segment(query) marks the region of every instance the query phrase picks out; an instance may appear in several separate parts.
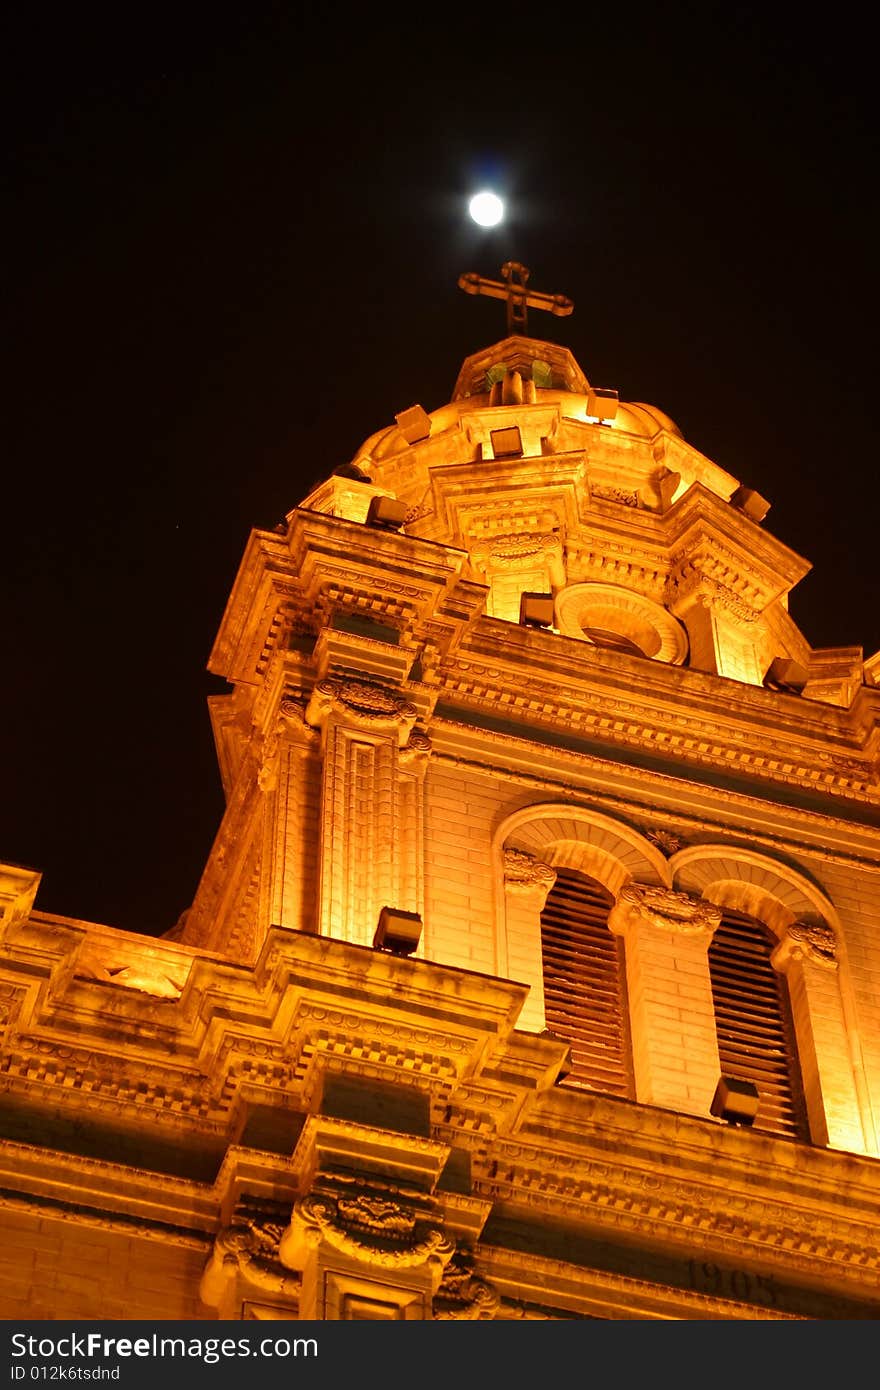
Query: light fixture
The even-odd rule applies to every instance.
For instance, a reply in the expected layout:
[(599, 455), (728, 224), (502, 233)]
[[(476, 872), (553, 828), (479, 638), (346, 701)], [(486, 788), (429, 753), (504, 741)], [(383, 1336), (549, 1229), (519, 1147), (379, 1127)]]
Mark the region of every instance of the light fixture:
[(520, 611), (519, 620), (522, 625), (544, 628), (552, 628), (554, 621), (554, 598), (552, 594), (548, 593), (522, 592), (520, 600)]
[(604, 422), (612, 422), (616, 417), (619, 406), (619, 395), (616, 389), (590, 387), (587, 400), (587, 414)]
[(429, 437), (431, 430), (431, 418), (421, 405), (417, 404), (395, 415), (395, 419), (398, 428), (408, 443), (413, 444)]
[(759, 1090), (753, 1082), (721, 1075), (710, 1106), (710, 1113), (732, 1125), (751, 1126), (755, 1118), (759, 1102)]
[(517, 425), (489, 431), (493, 455), (495, 460), (522, 456), (523, 451), (520, 431)]
[(800, 693), (809, 680), (809, 673), (807, 669), (794, 660), (778, 656), (771, 664), (764, 678), (764, 684), (769, 688), (796, 693)]
[(397, 955), (410, 955), (418, 947), (422, 926), (422, 920), (420, 914), (384, 906), (381, 910), (373, 940), (373, 947)]
[(371, 498), (366, 519), (366, 524), (388, 530), (399, 530), (404, 523), (408, 509), (407, 504), (389, 496), (378, 495)]
[(758, 524), (767, 516), (771, 504), (760, 494), (754, 490), (740, 485), (729, 499), (732, 506), (737, 508)]

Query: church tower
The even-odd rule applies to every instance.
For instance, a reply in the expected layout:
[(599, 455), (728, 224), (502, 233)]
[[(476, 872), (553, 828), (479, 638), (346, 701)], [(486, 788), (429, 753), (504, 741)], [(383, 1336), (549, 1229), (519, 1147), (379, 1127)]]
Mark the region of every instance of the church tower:
[(463, 276), (462, 288), (508, 299), (508, 336), (465, 360), (447, 405), (406, 405), (271, 530), (251, 532), (208, 665), (230, 687), (209, 704), (227, 807), (193, 904), (165, 939), (141, 938), (34, 910), (38, 873), (7, 865), (1, 879), (0, 999), (4, 1005), (0, 1222), (13, 1255), (36, 1230), (72, 1255), (91, 1244), (104, 1260), (87, 1285), (44, 1262), (0, 1283), (0, 1316), (210, 1318), (877, 1318), (880, 1301), (880, 660), (853, 646), (815, 650), (788, 613), (788, 596), (810, 565), (767, 529), (768, 501), (693, 448), (664, 412), (592, 383), (567, 348), (528, 335), (527, 308), (569, 312), (569, 300), (526, 292), (527, 271), (508, 264), (502, 284)]

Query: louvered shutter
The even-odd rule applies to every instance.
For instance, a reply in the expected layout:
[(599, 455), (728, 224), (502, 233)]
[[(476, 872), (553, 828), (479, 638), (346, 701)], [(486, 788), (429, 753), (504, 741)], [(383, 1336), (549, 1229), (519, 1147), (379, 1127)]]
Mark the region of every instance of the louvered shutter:
[(753, 1082), (759, 1090), (759, 1105), (753, 1128), (803, 1140), (809, 1137), (791, 1008), (785, 978), (774, 969), (769, 958), (775, 939), (765, 926), (753, 918), (734, 911), (725, 911), (713, 938), (708, 955), (722, 1075)]
[(546, 1020), (548, 1028), (571, 1044), (572, 1069), (565, 1083), (623, 1096), (633, 1096), (631, 1054), (625, 994), (623, 943), (607, 929), (608, 914), (615, 900), (600, 884), (573, 870), (558, 869), (556, 882), (549, 894), (541, 920)]

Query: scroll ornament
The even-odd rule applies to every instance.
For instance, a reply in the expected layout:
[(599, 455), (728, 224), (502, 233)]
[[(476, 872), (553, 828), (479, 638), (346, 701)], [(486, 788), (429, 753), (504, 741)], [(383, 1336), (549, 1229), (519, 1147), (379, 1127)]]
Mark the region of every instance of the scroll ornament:
[(316, 683), (306, 710), (306, 722), (314, 726), (321, 726), (333, 710), (343, 718), (369, 728), (386, 729), (398, 728), (400, 745), (405, 745), (418, 713), (415, 706), (398, 692), (377, 682), (345, 678), (326, 678)]
[(711, 934), (717, 928), (722, 914), (721, 909), (708, 901), (696, 898), (690, 894), (658, 886), (633, 883), (627, 883), (620, 891), (615, 905), (609, 917), (609, 928), (618, 932), (635, 923), (649, 925), (661, 930), (672, 931), (685, 935)]
[(333, 1247), (356, 1261), (392, 1270), (434, 1265), (434, 1280), (439, 1284), (443, 1269), (454, 1252), (455, 1244), (437, 1222), (433, 1203), (421, 1193), (374, 1181), (337, 1177), (320, 1182), (314, 1190), (296, 1202), (290, 1226), (281, 1240), (281, 1258), (285, 1263), (300, 1264), (302, 1251), (324, 1239)]
[(834, 969), (836, 965), (837, 940), (834, 932), (827, 924), (795, 921), (787, 929), (786, 937), (791, 946), (792, 954), (801, 954), (814, 963)]
[(500, 1304), (500, 1296), (494, 1287), (476, 1275), (474, 1257), (470, 1251), (459, 1249), (452, 1257), (444, 1270), (442, 1279), (433, 1301), (433, 1316), (435, 1320), (489, 1320), (494, 1318)]
[(251, 1287), (266, 1293), (293, 1298), (298, 1296), (300, 1288), (300, 1275), (284, 1267), (279, 1258), (279, 1245), (283, 1227), (280, 1223), (259, 1223), (239, 1218), (219, 1233), (202, 1276), (199, 1295), (208, 1307), (219, 1307), (230, 1281), (241, 1275)]
[(503, 853), (505, 887), (508, 891), (525, 893), (541, 889), (547, 894), (556, 882), (556, 871), (549, 865), (522, 850), (507, 848)]

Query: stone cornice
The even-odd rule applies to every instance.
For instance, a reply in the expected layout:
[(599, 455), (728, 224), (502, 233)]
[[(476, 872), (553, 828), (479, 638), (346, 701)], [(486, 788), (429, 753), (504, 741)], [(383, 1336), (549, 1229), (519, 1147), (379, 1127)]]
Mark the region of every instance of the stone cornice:
[(614, 659), (585, 643), (486, 619), (480, 623), (455, 657), (447, 658), (435, 676), (443, 714), (453, 706), (509, 721), (511, 733), (527, 739), (531, 727), (609, 745), (609, 752), (627, 747), (666, 759), (715, 767), (728, 775), (734, 770), (750, 780), (787, 784), (821, 796), (842, 797), (880, 806), (880, 726), (863, 727), (857, 708), (846, 711), (685, 668), (652, 663), (614, 653)]
[(402, 629), (427, 620), (444, 607), (461, 580), (467, 557), (462, 550), (303, 509), (292, 512), (287, 533), (252, 531), (209, 658), (209, 670), (231, 681), (255, 682), (285, 628), (291, 626), (293, 610), (308, 615), (311, 628), (316, 634), (336, 605), (344, 608), (349, 600), (357, 612)]
[(0, 1140), (0, 1208), (16, 1210), (27, 1208), (60, 1219), (101, 1226), (113, 1226), (131, 1234), (204, 1248), (213, 1236), (219, 1207), (219, 1190), (202, 1184), (166, 1175), (149, 1174), (145, 1169), (83, 1156), (58, 1152), (40, 1146)]
[[(197, 1182), (9, 1141), (0, 1143), (0, 1186), (20, 1201), (68, 1203), (74, 1220), (83, 1211), (104, 1212), (180, 1241), (190, 1230), (200, 1240), (230, 1220), (230, 1205), (242, 1191), (294, 1203), (311, 1189), (313, 1173), (366, 1167), (377, 1178), (430, 1194), (435, 1219), (413, 1227), (406, 1250), (416, 1261), (452, 1253), (453, 1245), (431, 1233), (444, 1230), (497, 1247), (492, 1231), (478, 1235), (489, 1209), (543, 1229), (551, 1225), (613, 1241), (641, 1240), (692, 1253), (694, 1229), (710, 1256), (806, 1282), (817, 1273), (842, 1295), (863, 1298), (880, 1287), (876, 1213), (880, 1204), (880, 1163), (735, 1129), (714, 1122), (553, 1085), (566, 1047), (545, 1037), (511, 1031), (526, 990), (485, 976), (274, 928), (254, 970), (196, 954), (180, 999), (157, 999), (74, 976), (76, 942), (87, 933), (30, 923), (12, 927), (5, 938), (4, 980), (40, 980), (27, 994), (28, 1012), (12, 1016), (2, 1062), (5, 1089), (38, 1113), (81, 1113), (154, 1135), (159, 1128), (188, 1145), (201, 1133), (228, 1150), (214, 1182)], [(323, 1078), (332, 1072), (420, 1089), (430, 1099), (433, 1123), (421, 1138), (318, 1115)], [(231, 1146), (241, 1095), (310, 1112), (290, 1158)], [(356, 1260), (385, 1248), (358, 1232), (365, 1219), (398, 1219), (378, 1194), (376, 1207), (340, 1207), (336, 1196), (319, 1211), (302, 1209), (304, 1240), (310, 1228)], [(467, 1193), (445, 1195), (436, 1185), (451, 1147), (470, 1152), (471, 1178)], [(241, 1249), (249, 1279), (284, 1278), (252, 1243)], [(480, 1264), (474, 1277), (491, 1280)]]
[[(880, 1242), (877, 1235), (877, 1212), (880, 1199), (880, 1162), (836, 1153), (661, 1110), (563, 1087), (540, 1099), (524, 1118), (517, 1133), (494, 1141), (489, 1160), (473, 1154), (474, 1190), (503, 1208), (534, 1221), (539, 1210), (560, 1221), (598, 1230), (606, 1226), (642, 1239), (692, 1250), (695, 1226), (703, 1233), (707, 1248), (749, 1264), (762, 1263), (807, 1275), (820, 1266), (828, 1281), (880, 1291)], [(665, 1155), (662, 1171), (655, 1165), (658, 1150)]]
[[(586, 1263), (574, 1268), (570, 1263), (503, 1246), (480, 1243), (475, 1252), (481, 1271), (501, 1293), (501, 1308), (497, 1316), (502, 1319), (596, 1318), (630, 1320), (635, 1317), (723, 1319), (788, 1320), (806, 1316), (779, 1310), (766, 1301), (773, 1293), (762, 1291), (766, 1300), (750, 1312), (742, 1302), (702, 1293), (692, 1288), (670, 1286)], [(680, 1277), (687, 1278), (691, 1271), (684, 1265)]]
[[(862, 1222), (848, 1219), (846, 1206), (837, 1203), (833, 1213), (816, 1211), (812, 1203), (786, 1204), (744, 1193), (733, 1195), (718, 1182), (699, 1183), (686, 1176), (673, 1181), (667, 1174), (639, 1172), (606, 1161), (559, 1164), (536, 1158), (534, 1168), (507, 1156), (503, 1145), (493, 1151), (492, 1161), (505, 1176), (476, 1174), (473, 1190), (493, 1200), (497, 1208), (517, 1213), (525, 1225), (542, 1219), (604, 1232), (606, 1238), (636, 1239), (668, 1248), (678, 1243), (683, 1254), (693, 1250), (694, 1232), (699, 1230), (702, 1248), (733, 1262), (809, 1278), (821, 1277), (829, 1285), (880, 1301), (880, 1250), (877, 1243), (875, 1210)], [(760, 1176), (765, 1185), (769, 1176), (765, 1169)]]
[[(0, 986), (8, 991), (6, 1038), (0, 1062), (0, 1085), (9, 1093), (74, 1110), (87, 1096), (90, 1110), (129, 1127), (146, 1123), (170, 1134), (195, 1127), (216, 1136), (228, 1131), (241, 1086), (299, 1095), (306, 1106), (324, 1068), (393, 1080), (397, 1074), (439, 1096), (483, 1068), (493, 1053), (505, 1048), (527, 993), (526, 986), (319, 937), (272, 929), (255, 968), (232, 965), (206, 953), (194, 953), (180, 995), (159, 994), (98, 978), (90, 964), (85, 979), (76, 974), (84, 948), (87, 961), (110, 950), (106, 929), (91, 944), (87, 930), (34, 921), (8, 931), (0, 961)], [(188, 948), (158, 946), (152, 967), (159, 978), (167, 979), (166, 956), (180, 982)], [(561, 1062), (563, 1047), (541, 1046), (538, 1070), (545, 1073), (552, 1056)], [(536, 1083), (527, 1065), (516, 1085), (529, 1091)], [(125, 933), (118, 933), (117, 961), (125, 962)]]
[(663, 517), (672, 550), (671, 563), (673, 574), (700, 556), (700, 568), (735, 590), (753, 588), (756, 596), (763, 595), (763, 605), (796, 585), (813, 568), (809, 562), (743, 513), (720, 499), (699, 482), (691, 485)]
[(695, 830), (721, 841), (815, 856), (825, 861), (845, 864), (870, 875), (880, 874), (880, 826), (839, 816), (832, 810), (808, 810), (758, 796), (755, 789), (739, 790), (657, 770), (647, 775), (639, 765), (629, 766), (590, 749), (554, 748), (542, 743), (540, 763), (536, 761), (534, 741), (510, 732), (478, 725), (441, 710), (431, 725), (435, 759), (483, 775), (502, 776), (514, 784), (576, 804), (579, 796), (587, 797), (591, 806), (605, 805), (630, 818), (638, 809), (651, 822), (662, 812), (663, 820), (686, 831)]

